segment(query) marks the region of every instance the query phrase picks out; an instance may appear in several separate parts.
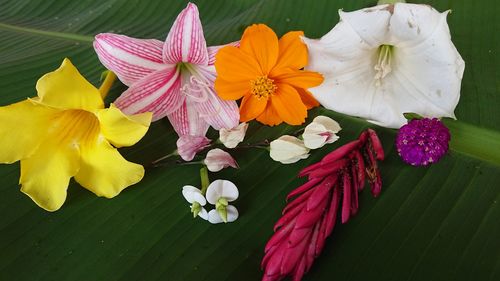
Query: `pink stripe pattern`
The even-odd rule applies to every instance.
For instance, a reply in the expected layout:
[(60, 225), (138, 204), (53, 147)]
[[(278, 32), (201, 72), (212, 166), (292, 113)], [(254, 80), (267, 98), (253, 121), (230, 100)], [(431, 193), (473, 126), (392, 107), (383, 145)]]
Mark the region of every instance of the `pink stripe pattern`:
[(166, 39), (163, 49), (163, 59), (165, 63), (175, 63), (182, 62), (203, 65), (207, 65), (208, 61), (208, 52), (201, 22), (199, 17), (199, 13), (196, 5), (189, 3), (185, 9), (179, 14), (172, 27)]
[(136, 39), (122, 35), (106, 33), (96, 35), (94, 43), (94, 48), (102, 64), (107, 68), (114, 72), (125, 85), (129, 86), (155, 71), (166, 67), (162, 60), (162, 54), (163, 42), (153, 39)]
[(167, 116), (174, 129), (179, 136), (187, 135), (198, 136), (205, 136), (206, 133), (210, 125), (202, 119), (196, 110), (193, 105), (193, 100), (192, 102), (188, 96), (184, 102), (182, 106), (177, 110)]
[(152, 73), (133, 85), (127, 90), (115, 101), (115, 105), (127, 114), (134, 114), (146, 112), (153, 112), (153, 120), (155, 121), (160, 119), (177, 110), (183, 103), (185, 96), (181, 94), (180, 88), (181, 86), (180, 71), (176, 68), (173, 67), (158, 71)]
[[(223, 128), (231, 129), (239, 124), (239, 110), (235, 101), (225, 101), (219, 98), (214, 89), (214, 83), (216, 74), (214, 66), (215, 56), (219, 49), (225, 45), (207, 47), (197, 7), (190, 2), (185, 9), (178, 15), (170, 30), (165, 42), (153, 39), (138, 39), (117, 34), (105, 33), (99, 34), (95, 37), (94, 48), (102, 64), (115, 73), (122, 82), (130, 87), (115, 101), (115, 105), (127, 114), (135, 114), (145, 112), (153, 112), (153, 122), (167, 116), (179, 137), (178, 150), (184, 160), (190, 161), (199, 150), (204, 148), (210, 141), (204, 136), (210, 126), (218, 130)], [(238, 46), (240, 42), (234, 42), (227, 45)], [(185, 66), (179, 67), (182, 62)]]

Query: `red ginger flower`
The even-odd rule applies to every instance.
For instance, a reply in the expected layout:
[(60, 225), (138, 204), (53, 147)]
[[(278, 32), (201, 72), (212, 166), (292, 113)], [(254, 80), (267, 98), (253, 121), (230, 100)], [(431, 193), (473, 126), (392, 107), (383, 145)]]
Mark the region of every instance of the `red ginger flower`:
[(308, 176), (308, 181), (287, 195), (287, 199), (296, 198), (289, 202), (283, 211), (283, 215), (274, 226), (275, 233), (268, 242), (265, 248), (265, 255), (262, 262), (262, 267), (264, 271), (263, 281), (274, 281), (281, 280), (287, 276), (292, 276), (294, 281), (299, 281), (311, 267), (316, 257), (321, 253), (326, 239), (332, 233), (339, 211), (342, 223), (346, 223), (358, 210), (358, 192), (363, 189), (367, 178), (371, 186), (371, 192), (375, 198), (380, 194), (382, 184), (377, 162), (384, 159), (384, 151), (375, 131), (369, 129), (362, 133), (358, 139), (346, 144), (325, 156), (321, 161), (303, 169), (299, 174), (300, 177)]

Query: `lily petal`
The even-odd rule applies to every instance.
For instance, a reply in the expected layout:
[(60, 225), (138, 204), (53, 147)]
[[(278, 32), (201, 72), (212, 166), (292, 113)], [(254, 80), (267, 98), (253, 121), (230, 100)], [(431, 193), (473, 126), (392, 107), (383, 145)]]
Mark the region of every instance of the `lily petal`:
[(196, 67), (196, 71), (201, 77), (200, 81), (206, 81), (206, 85), (190, 85), (191, 87), (199, 89), (202, 96), (198, 97), (194, 103), (195, 109), (204, 120), (215, 129), (218, 130), (224, 128), (228, 129), (233, 128), (238, 125), (240, 116), (238, 107), (236, 101), (222, 100), (215, 92), (213, 84), (214, 83), (216, 74), (213, 66), (210, 67)]
[(42, 142), (40, 146), (43, 149), (38, 149), (31, 157), (21, 160), (21, 175), (20, 177), (21, 191), (27, 195), (40, 207), (48, 211), (56, 211), (62, 206), (66, 199), (70, 178), (76, 174), (80, 168), (80, 153), (78, 147), (68, 143), (61, 143), (56, 136), (51, 135)]
[(174, 64), (181, 62), (185, 62), (195, 64), (207, 65), (209, 60), (207, 48), (197, 6), (191, 3), (188, 3), (187, 7), (178, 15), (166, 39), (163, 49), (163, 59), (165, 63)]
[(158, 120), (177, 110), (183, 103), (185, 97), (181, 92), (181, 82), (180, 71), (174, 67), (169, 68), (154, 72), (134, 84), (128, 89), (115, 101), (115, 105), (124, 113), (130, 115), (140, 113), (149, 112), (153, 112), (153, 121)]
[(93, 145), (82, 146), (81, 151), (81, 168), (75, 176), (75, 180), (81, 185), (98, 196), (103, 196), (107, 198), (112, 198), (119, 194), (123, 189), (140, 181), (144, 175), (144, 168), (140, 165), (125, 160), (116, 149), (111, 146), (107, 141), (98, 139)]
[[(57, 110), (29, 100), (25, 100), (8, 106), (0, 107), (0, 141), (0, 163), (12, 163), (30, 156), (38, 149), (40, 143), (46, 138), (46, 134), (49, 127), (52, 116)], [(18, 129), (23, 127), (23, 131)]]
[(179, 136), (187, 135), (198, 136), (205, 136), (206, 132), (207, 132), (210, 125), (202, 118), (200, 116), (194, 105), (194, 101), (191, 100), (190, 97), (186, 97), (186, 98), (182, 106), (177, 110), (167, 116), (171, 124), (176, 132)]
[(109, 109), (105, 109), (98, 112), (97, 115), (100, 123), (101, 133), (105, 136), (108, 141), (116, 147), (131, 146), (138, 142), (145, 134), (149, 128), (152, 116), (150, 112), (129, 116), (122, 113), (118, 108), (111, 104)]
[(162, 58), (162, 54), (163, 42), (153, 39), (139, 39), (128, 37), (123, 35), (108, 33), (102, 33), (95, 36), (95, 40), (93, 44), (95, 50), (101, 63), (108, 69), (114, 72), (125, 85), (130, 86), (155, 71), (165, 68)]
[(41, 103), (57, 108), (68, 109), (81, 109), (90, 111), (103, 108), (104, 104), (98, 89), (96, 88), (85, 79), (68, 59), (64, 59), (60, 67), (56, 70), (46, 74), (39, 79), (36, 85), (37, 92)]

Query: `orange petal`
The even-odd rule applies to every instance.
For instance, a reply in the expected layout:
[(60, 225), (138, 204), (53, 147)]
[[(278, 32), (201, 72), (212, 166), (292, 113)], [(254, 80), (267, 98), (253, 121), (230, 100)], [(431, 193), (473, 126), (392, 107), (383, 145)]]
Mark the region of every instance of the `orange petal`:
[(266, 107), (268, 100), (269, 99), (263, 98), (258, 98), (253, 95), (250, 94), (243, 97), (240, 107), (240, 121), (243, 122), (247, 122), (254, 119), (262, 113)]
[(217, 77), (215, 81), (215, 89), (217, 93), (222, 99), (227, 100), (237, 100), (241, 98), (245, 95), (250, 92), (250, 82), (246, 80), (242, 81), (238, 81), (232, 82), (225, 80), (219, 77)]
[(298, 125), (303, 124), (307, 115), (307, 109), (296, 90), (291, 86), (287, 84), (277, 84), (278, 88), (276, 92), (272, 97), (272, 103), (278, 114), (281, 118), (285, 122), (291, 125)]
[(265, 125), (273, 126), (281, 124), (283, 121), (278, 114), (272, 104), (272, 99), (269, 99), (265, 110), (255, 119)]
[(310, 92), (304, 89), (300, 88), (295, 88), (299, 94), (302, 101), (304, 103), (308, 110), (315, 107), (319, 106), (319, 103), (313, 96)]
[(276, 63), (278, 58), (279, 51), (278, 38), (272, 29), (263, 24), (254, 24), (254, 25), (247, 27), (240, 42), (240, 49), (255, 58), (260, 65), (262, 73), (265, 75), (270, 72)]
[(275, 80), (277, 84), (278, 83), (285, 83), (294, 86), (294, 87), (306, 89), (320, 85), (324, 80), (323, 76), (319, 73), (310, 71), (294, 70), (287, 68), (280, 68), (282, 69), (274, 68), (270, 75), (270, 78)]
[(305, 34), (301, 31), (291, 31), (282, 36), (279, 41), (279, 57), (275, 67), (281, 68), (286, 67), (294, 69), (301, 69), (307, 65), (308, 59), (307, 47), (302, 41), (299, 37)]
[(217, 54), (215, 63), (214, 63), (218, 77), (228, 81), (248, 81), (264, 74), (260, 72), (260, 67), (256, 60), (250, 55), (233, 46), (227, 46), (220, 49)]

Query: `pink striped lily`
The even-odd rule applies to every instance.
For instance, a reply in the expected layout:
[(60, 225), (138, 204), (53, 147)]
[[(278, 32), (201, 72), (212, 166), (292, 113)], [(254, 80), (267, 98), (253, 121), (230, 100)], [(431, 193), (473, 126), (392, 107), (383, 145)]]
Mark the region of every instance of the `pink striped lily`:
[(135, 114), (145, 112), (153, 112), (153, 122), (167, 116), (179, 136), (192, 136), (197, 137), (204, 136), (210, 125), (217, 130), (224, 128), (229, 129), (238, 126), (239, 112), (236, 102), (221, 100), (215, 92), (214, 85), (216, 74), (214, 66), (215, 54), (221, 46), (207, 47), (197, 7), (190, 2), (185, 9), (179, 14), (164, 42), (153, 39), (138, 39), (117, 34), (105, 33), (99, 34), (95, 37), (94, 48), (102, 64), (115, 73), (122, 82), (129, 87), (114, 103), (119, 108), (126, 114)]

